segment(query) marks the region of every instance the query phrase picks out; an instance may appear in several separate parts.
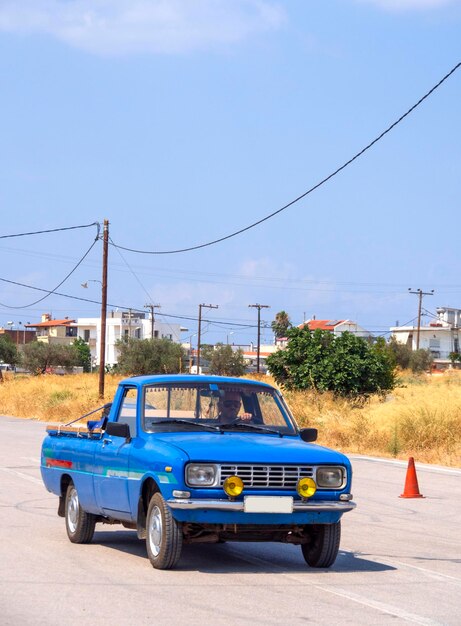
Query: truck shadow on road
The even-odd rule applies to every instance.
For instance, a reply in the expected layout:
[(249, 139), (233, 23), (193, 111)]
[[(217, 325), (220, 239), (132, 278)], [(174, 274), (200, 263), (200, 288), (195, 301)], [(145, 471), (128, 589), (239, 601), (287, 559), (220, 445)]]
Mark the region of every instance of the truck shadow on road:
[[(274, 543), (247, 543), (230, 542), (223, 544), (200, 544), (184, 545), (179, 563), (175, 566), (175, 571), (199, 571), (205, 573), (308, 573), (333, 572), (342, 573), (365, 572), (383, 572), (397, 569), (388, 564), (368, 559), (364, 556), (350, 551), (340, 550), (334, 565), (328, 569), (318, 569), (307, 566), (303, 558), (300, 547), (288, 544)], [(137, 556), (147, 561), (147, 554), (144, 541), (139, 540), (134, 532), (126, 531), (95, 532), (93, 542), (111, 549)]]

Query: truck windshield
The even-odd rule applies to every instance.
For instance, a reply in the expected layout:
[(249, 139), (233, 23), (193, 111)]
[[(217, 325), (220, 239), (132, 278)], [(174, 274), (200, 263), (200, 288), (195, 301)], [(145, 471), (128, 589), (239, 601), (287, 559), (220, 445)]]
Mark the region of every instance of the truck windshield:
[[(292, 417), (278, 392), (270, 387), (248, 384), (185, 383), (174, 385), (153, 385), (145, 388), (144, 395), (143, 427), (146, 432), (190, 431), (192, 423), (194, 430), (201, 427), (208, 431), (212, 430), (221, 431), (225, 430), (243, 432), (241, 433), (295, 434), (296, 428)], [(247, 425), (250, 427), (236, 429), (235, 424)]]

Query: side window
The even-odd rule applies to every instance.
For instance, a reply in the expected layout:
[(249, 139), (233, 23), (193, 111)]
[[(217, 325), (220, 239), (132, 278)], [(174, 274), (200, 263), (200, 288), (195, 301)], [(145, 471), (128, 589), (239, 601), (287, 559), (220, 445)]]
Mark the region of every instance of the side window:
[(137, 397), (137, 388), (127, 388), (125, 392), (116, 421), (126, 423), (130, 426), (130, 431), (132, 438), (137, 435), (136, 415)]

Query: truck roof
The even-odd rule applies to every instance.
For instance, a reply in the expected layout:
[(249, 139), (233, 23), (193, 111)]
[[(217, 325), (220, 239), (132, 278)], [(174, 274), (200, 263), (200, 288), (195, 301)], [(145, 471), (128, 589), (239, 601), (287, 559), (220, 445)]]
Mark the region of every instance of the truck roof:
[(171, 374), (170, 374), (168, 375), (151, 375), (135, 376), (121, 380), (119, 384), (141, 386), (153, 384), (180, 383), (189, 383), (193, 384), (200, 383), (213, 383), (222, 384), (226, 383), (233, 384), (259, 386), (263, 386), (271, 389), (275, 388), (270, 384), (250, 379), (234, 377), (207, 375)]

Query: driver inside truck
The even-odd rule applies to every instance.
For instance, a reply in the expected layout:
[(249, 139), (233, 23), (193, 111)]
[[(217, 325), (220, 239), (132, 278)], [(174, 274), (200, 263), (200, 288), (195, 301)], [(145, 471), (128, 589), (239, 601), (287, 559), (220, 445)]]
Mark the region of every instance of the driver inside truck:
[(228, 424), (233, 423), (239, 420), (244, 421), (249, 421), (253, 418), (251, 413), (244, 413), (239, 415), (242, 403), (241, 395), (238, 391), (232, 390), (226, 390), (220, 398), (218, 402), (218, 411), (219, 411), (217, 419), (218, 423), (223, 424)]

